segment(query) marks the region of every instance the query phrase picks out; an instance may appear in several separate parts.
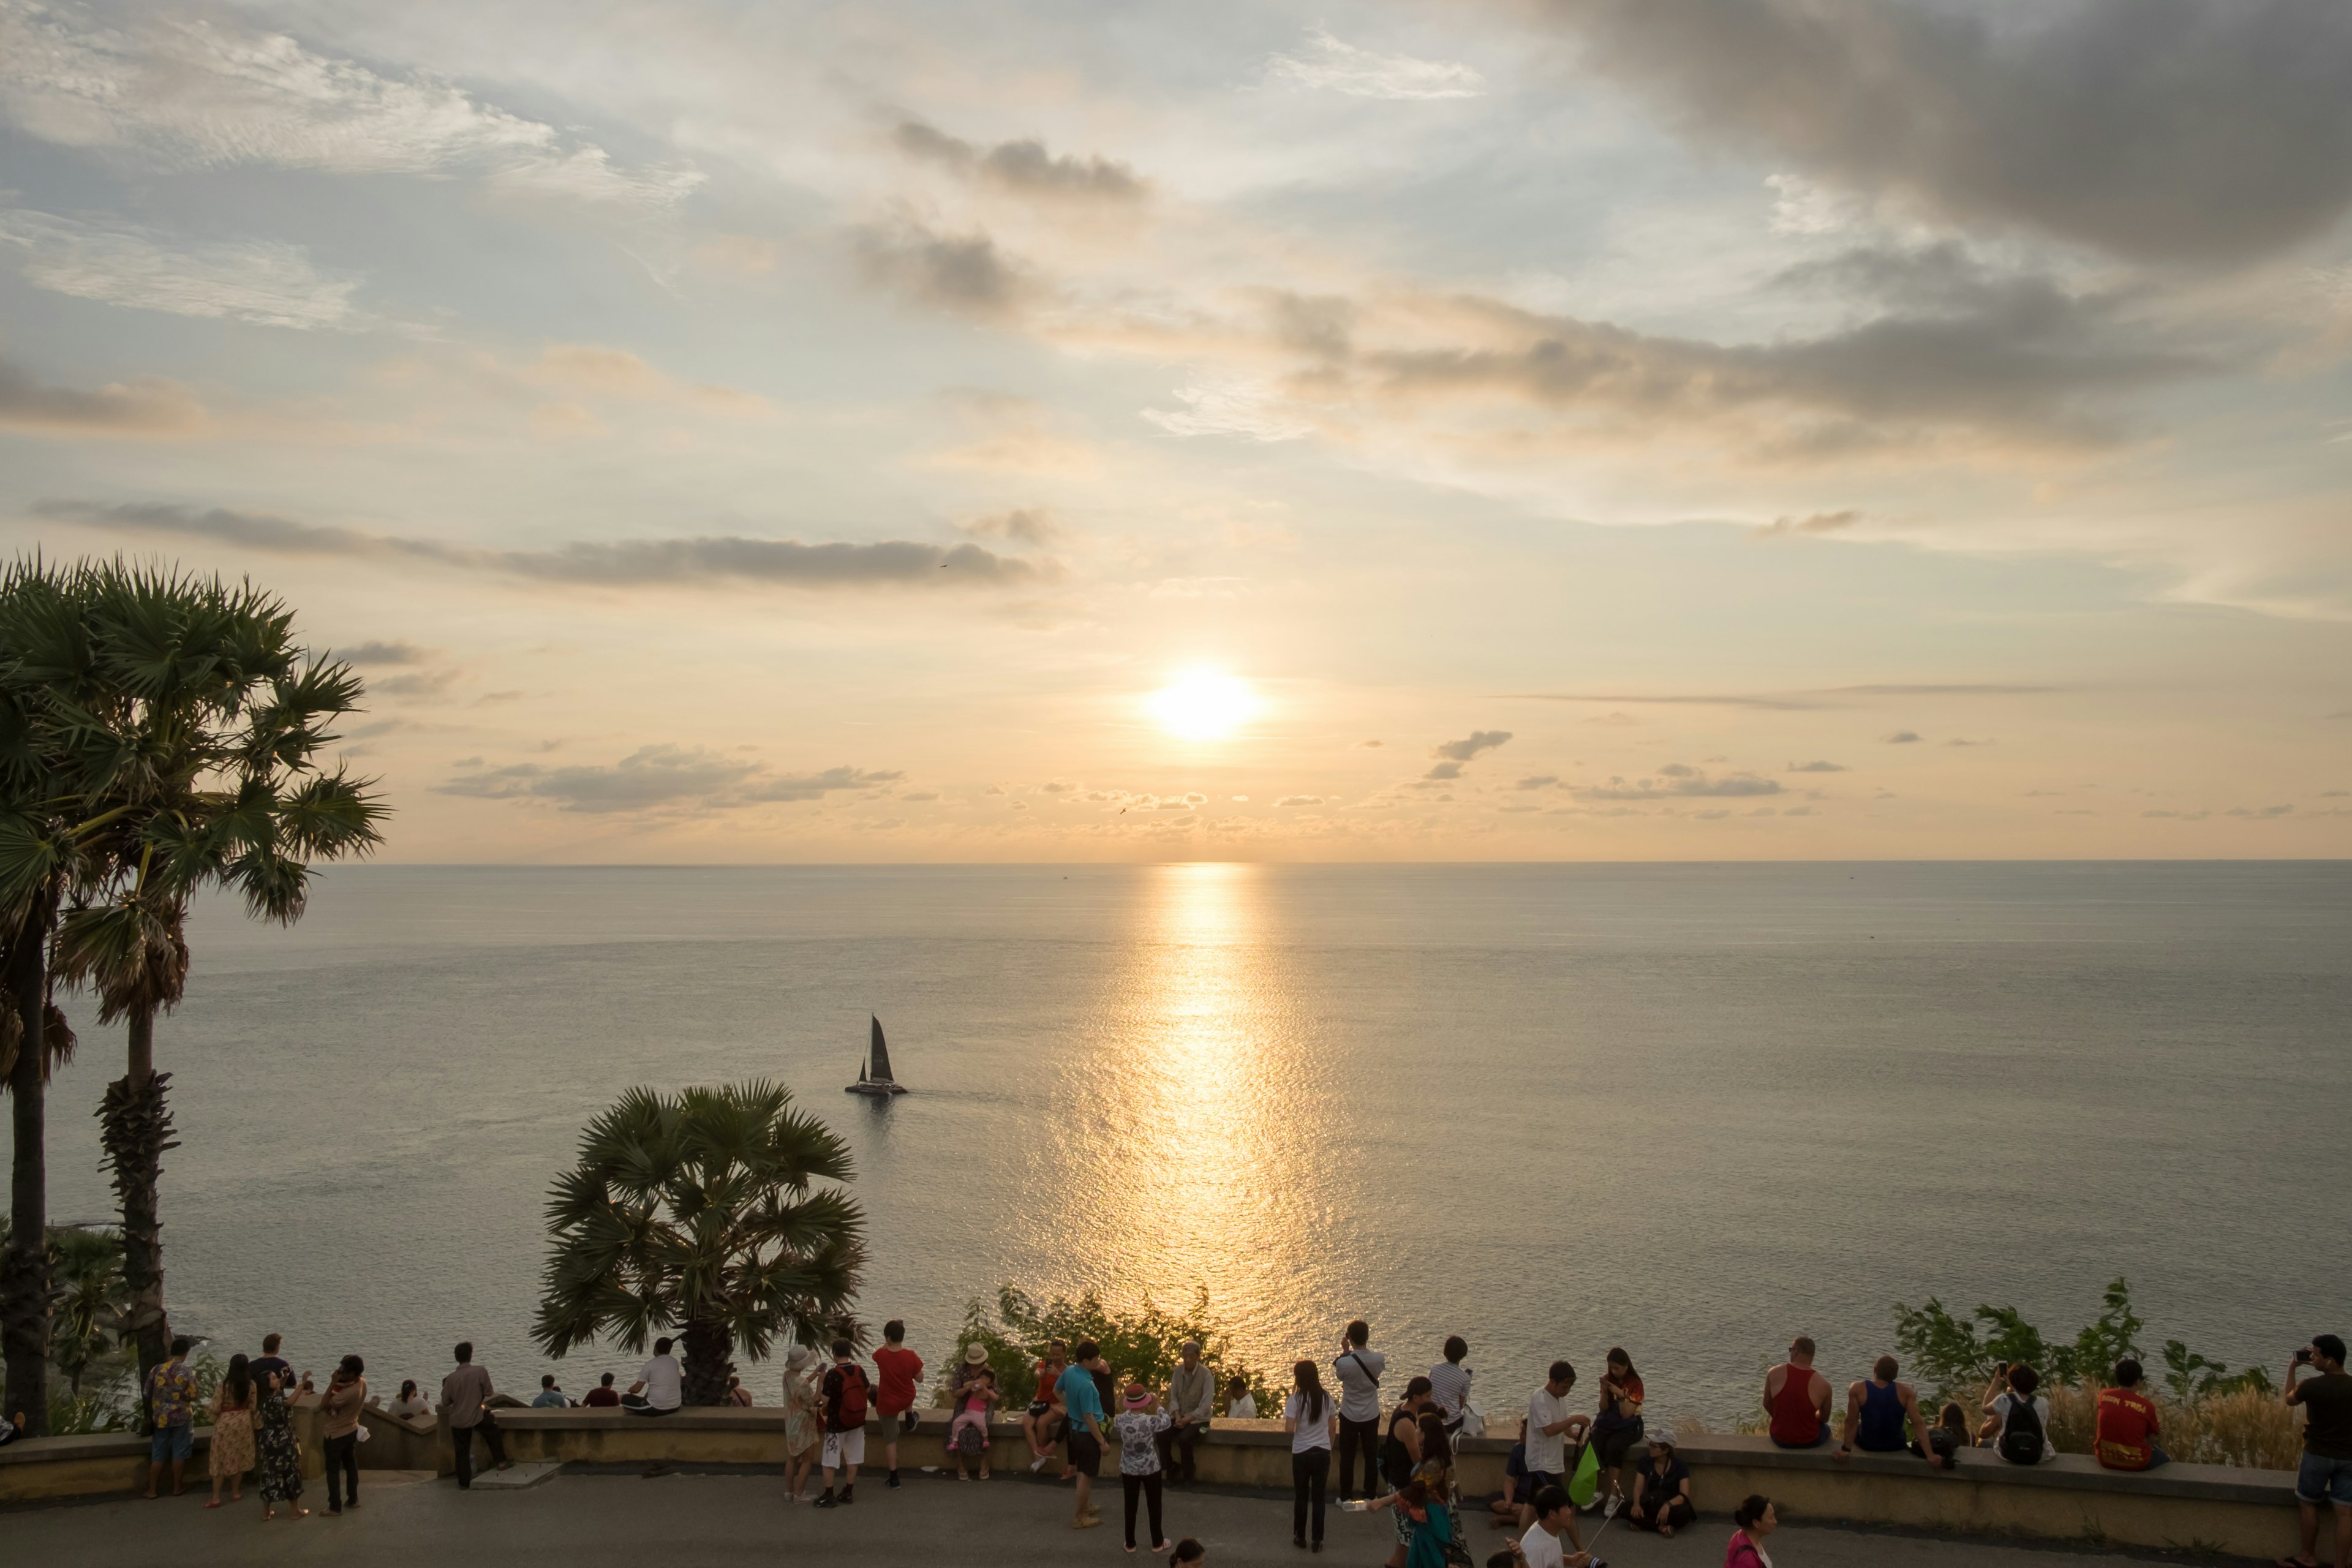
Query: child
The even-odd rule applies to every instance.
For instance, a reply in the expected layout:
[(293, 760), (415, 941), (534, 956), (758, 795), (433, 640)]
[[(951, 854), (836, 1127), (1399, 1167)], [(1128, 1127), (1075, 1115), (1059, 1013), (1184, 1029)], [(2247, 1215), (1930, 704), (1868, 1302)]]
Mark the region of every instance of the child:
[(1180, 1564), (1197, 1564), (1205, 1563), (1205, 1548), (1196, 1538), (1186, 1537), (1178, 1542), (1172, 1551), (1171, 1562)]
[(1943, 1458), (1948, 1467), (1956, 1464), (1956, 1452), (1971, 1446), (1966, 1414), (1962, 1406), (1955, 1402), (1948, 1402), (1940, 1409), (1937, 1425), (1927, 1435), (1930, 1453)]
[(915, 1419), (912, 1408), (924, 1368), (922, 1359), (905, 1346), (906, 1328), (902, 1321), (894, 1319), (884, 1324), (885, 1345), (874, 1352), (874, 1363), (878, 1380), (876, 1406), (885, 1429), (886, 1488), (892, 1490), (900, 1488), (898, 1441), (902, 1432), (914, 1430)]
[(1234, 1376), (1229, 1380), (1227, 1386), (1228, 1405), (1226, 1415), (1230, 1419), (1255, 1419), (1258, 1415), (1255, 1402), (1244, 1377)]
[(1159, 1410), (1155, 1397), (1139, 1383), (1130, 1383), (1126, 1389), (1121, 1412), (1112, 1422), (1120, 1440), (1120, 1475), (1124, 1494), (1126, 1548), (1130, 1554), (1137, 1549), (1136, 1530), (1139, 1500), (1147, 1504), (1154, 1553), (1166, 1552), (1171, 1548), (1163, 1531), (1163, 1474), (1157, 1437), (1171, 1428), (1172, 1418)]
[(1000, 1397), (995, 1387), (993, 1373), (984, 1363), (985, 1349), (975, 1343), (966, 1354), (976, 1352), (983, 1358), (980, 1364), (968, 1362), (953, 1396), (955, 1411), (949, 1428), (948, 1447), (955, 1454), (957, 1479), (969, 1479), (964, 1470), (968, 1456), (979, 1458), (979, 1479), (990, 1479), (988, 1424), (990, 1408)]

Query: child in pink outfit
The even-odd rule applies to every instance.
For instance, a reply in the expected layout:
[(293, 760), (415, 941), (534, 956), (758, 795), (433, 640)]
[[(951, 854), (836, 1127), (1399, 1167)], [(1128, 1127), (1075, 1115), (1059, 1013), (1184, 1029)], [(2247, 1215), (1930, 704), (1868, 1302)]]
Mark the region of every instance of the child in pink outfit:
[(955, 1457), (958, 1480), (966, 1479), (965, 1466), (968, 1455), (978, 1455), (980, 1479), (990, 1479), (987, 1453), (990, 1444), (988, 1426), (990, 1407), (999, 1400), (992, 1371), (982, 1365), (968, 1368), (953, 1394), (954, 1412), (948, 1433), (947, 1447)]

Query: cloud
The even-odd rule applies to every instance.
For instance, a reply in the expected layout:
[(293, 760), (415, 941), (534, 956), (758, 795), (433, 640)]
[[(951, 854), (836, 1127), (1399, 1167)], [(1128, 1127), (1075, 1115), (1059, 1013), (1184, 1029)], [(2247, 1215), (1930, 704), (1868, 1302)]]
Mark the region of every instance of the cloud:
[(305, 523), (266, 514), (139, 503), (113, 505), (57, 500), (36, 504), (35, 515), (98, 527), (200, 539), (289, 556), (368, 558), (415, 563), (541, 581), (612, 587), (732, 582), (816, 588), (987, 586), (1028, 586), (1054, 575), (1053, 563), (1001, 555), (971, 542), (950, 547), (905, 541), (817, 543), (730, 536), (571, 543), (544, 551), (503, 551)]
[(1760, 539), (1793, 535), (1818, 535), (1839, 531), (1851, 528), (1862, 521), (1864, 514), (1857, 510), (1847, 510), (1832, 512), (1818, 512), (1801, 517), (1784, 516), (1777, 518), (1770, 523), (1752, 529), (1750, 534)]
[(1913, 683), (1909, 684), (1864, 684), (1827, 689), (1831, 695), (1846, 694), (1874, 696), (1921, 696), (1925, 695), (1997, 696), (2038, 695), (2059, 693), (2070, 689), (2064, 686), (1990, 683)]
[(1384, 745), (1384, 742), (1379, 739), (1370, 739), (1356, 743), (1356, 749), (1379, 749)]
[(1783, 793), (1779, 782), (1745, 772), (1716, 778), (1685, 764), (1667, 764), (1657, 776), (1631, 781), (1613, 775), (1604, 785), (1578, 787), (1571, 792), (1577, 799), (1592, 801), (1622, 801), (1693, 797), (1701, 798), (1767, 796)]
[(114, 152), (167, 170), (260, 164), (336, 173), (445, 177), (470, 174), (512, 195), (542, 195), (597, 205), (658, 206), (676, 202), (701, 183), (700, 174), (681, 168), (624, 169), (599, 146), (478, 100), (458, 87), (422, 75), (390, 77), (351, 60), (321, 55), (289, 36), (138, 10), (123, 10), (110, 23), (84, 9), (17, 4), (0, 11), (0, 105), (21, 129), (52, 143)]
[(937, 163), (1018, 194), (1057, 199), (1129, 205), (1145, 198), (1150, 187), (1129, 165), (1097, 156), (1052, 155), (1037, 139), (1013, 140), (984, 149), (918, 121), (908, 121), (898, 125), (892, 140), (908, 156)]
[(1234, 436), (1270, 444), (1301, 438), (1315, 433), (1315, 426), (1286, 409), (1276, 388), (1239, 376), (1199, 378), (1174, 390), (1172, 395), (1185, 406), (1179, 410), (1144, 409), (1140, 416), (1169, 433), (1179, 437)]
[(1308, 795), (1292, 795), (1281, 796), (1275, 803), (1276, 807), (1306, 806), (1319, 805), (1326, 803), (1326, 797)]
[(356, 327), (365, 323), (349, 299), (361, 281), (356, 276), (320, 273), (301, 247), (268, 241), (178, 246), (141, 226), (21, 210), (0, 211), (0, 245), (22, 252), (21, 268), (28, 282), (50, 291), (118, 306), (300, 329)]
[(1423, 775), (1423, 781), (1449, 781), (1461, 777), (1464, 763), (1450, 761), (1437, 763)]
[(1819, 178), (1908, 205), (1937, 219), (2030, 228), (2146, 262), (2232, 263), (2273, 253), (2328, 230), (2352, 203), (2351, 11), (2332, 0), (2089, 0), (2042, 7), (1927, 6), (1867, 0), (1547, 0), (1548, 9), (1582, 36), (1591, 63), (1661, 99), (1689, 131), (1743, 153), (1772, 148)]
[(205, 412), (195, 397), (178, 384), (159, 378), (109, 384), (93, 392), (47, 384), (26, 372), (0, 358), (0, 426), (72, 434), (134, 437), (185, 435), (203, 425)]
[(1360, 97), (1394, 100), (1434, 100), (1471, 98), (1485, 95), (1487, 87), (1481, 73), (1466, 64), (1423, 59), (1404, 55), (1384, 55), (1349, 45), (1319, 27), (1310, 30), (1297, 53), (1273, 55), (1265, 64), (1268, 78)]
[(1501, 731), (1477, 731), (1461, 740), (1443, 743), (1432, 749), (1431, 755), (1465, 763), (1472, 760), (1484, 752), (1500, 747), (1514, 738), (1512, 732)]
[(801, 776), (777, 774), (767, 765), (705, 749), (666, 744), (644, 746), (613, 764), (548, 766), (530, 763), (487, 770), (461, 762), (461, 773), (436, 787), (439, 793), (480, 799), (520, 799), (550, 803), (564, 812), (604, 814), (661, 810), (714, 813), (773, 803), (805, 802), (834, 793), (895, 782), (905, 776), (899, 771), (869, 771), (843, 766)]
[(962, 531), (979, 537), (999, 539), (1036, 547), (1047, 546), (1060, 540), (1066, 531), (1045, 508), (1022, 508), (982, 516), (957, 525)]
[(1886, 734), (1881, 738), (1883, 742), (1892, 744), (1906, 744), (1921, 742), (1922, 737), (1916, 732), (1906, 729)]
[(2276, 805), (2260, 808), (2237, 807), (2229, 809), (2224, 815), (2233, 817), (2264, 820), (2279, 818), (2292, 814), (2295, 808), (2291, 805)]
[(334, 650), (337, 657), (355, 666), (387, 665), (413, 665), (424, 662), (431, 657), (431, 651), (404, 640), (368, 640), (356, 645), (350, 648)]
[(1557, 775), (1545, 774), (1524, 777), (1517, 781), (1515, 788), (1521, 791), (1541, 790), (1556, 786), (1561, 782)]
[(1821, 760), (1817, 760), (1802, 763), (1790, 763), (1785, 771), (1791, 773), (1825, 773), (1848, 771), (1844, 765)]
[(921, 803), (935, 802), (940, 798), (938, 793), (926, 791), (903, 794), (898, 797), (904, 801), (913, 803)]
[(861, 228), (855, 237), (860, 263), (868, 279), (931, 307), (979, 320), (1005, 320), (1041, 291), (1035, 278), (1007, 258), (987, 234), (945, 235), (909, 216), (895, 222)]
[[(1618, 703), (1668, 705), (1716, 706), (1768, 710), (1802, 710), (1822, 707), (1821, 703), (1798, 697), (1755, 694), (1652, 694), (1545, 692), (1524, 692), (1508, 694), (1521, 700), (1566, 702)], [(1627, 723), (1639, 722), (1622, 714), (1593, 719), (1588, 722)]]

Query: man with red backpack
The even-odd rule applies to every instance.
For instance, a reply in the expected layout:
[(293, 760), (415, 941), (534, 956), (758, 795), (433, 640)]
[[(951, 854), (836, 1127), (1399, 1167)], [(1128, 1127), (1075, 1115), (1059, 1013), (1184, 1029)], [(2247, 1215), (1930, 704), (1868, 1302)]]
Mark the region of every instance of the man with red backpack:
[[(825, 1489), (814, 1506), (827, 1508), (850, 1504), (857, 1468), (865, 1456), (865, 1429), (873, 1387), (864, 1369), (854, 1360), (852, 1342), (837, 1338), (831, 1346), (835, 1364), (825, 1374), (821, 1386), (825, 1428), (821, 1459)], [(837, 1498), (834, 1483), (837, 1468), (845, 1472)]]

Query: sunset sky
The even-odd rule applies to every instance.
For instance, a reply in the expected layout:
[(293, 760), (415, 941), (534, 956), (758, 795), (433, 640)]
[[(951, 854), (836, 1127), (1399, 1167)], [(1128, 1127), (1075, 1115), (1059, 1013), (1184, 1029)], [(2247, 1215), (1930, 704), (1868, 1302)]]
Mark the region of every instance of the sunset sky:
[(347, 748), (395, 805), (388, 858), (411, 861), (2339, 856), (2352, 851), (2352, 17), (2341, 0), (1455, 0), (1444, 4), (782, 3), (0, 5), (0, 525), (13, 552), (134, 553), (266, 583), (370, 683)]

